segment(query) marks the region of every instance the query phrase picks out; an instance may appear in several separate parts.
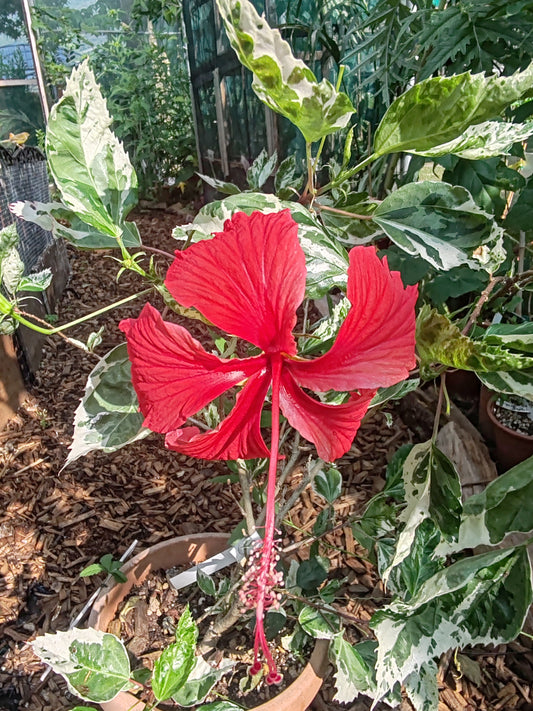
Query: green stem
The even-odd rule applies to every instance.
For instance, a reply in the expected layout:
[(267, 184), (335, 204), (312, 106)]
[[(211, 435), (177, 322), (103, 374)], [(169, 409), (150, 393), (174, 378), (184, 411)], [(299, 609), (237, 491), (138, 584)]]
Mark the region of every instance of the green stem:
[(329, 183), (319, 189), (317, 195), (321, 195), (325, 192), (339, 185), (376, 160), (379, 156), (375, 154), (372, 154), (352, 168), (342, 173)]
[[(61, 326), (54, 328), (48, 329), (38, 326), (27, 319), (11, 307), (11, 304), (4, 297), (0, 295), (0, 310), (12, 317), (20, 323), (37, 332), (46, 335), (55, 335), (63, 331), (92, 319), (114, 308), (125, 304), (143, 295), (150, 293), (153, 289), (149, 288), (125, 298), (116, 302)], [(8, 303), (10, 308), (7, 312), (3, 307), (4, 300)]]

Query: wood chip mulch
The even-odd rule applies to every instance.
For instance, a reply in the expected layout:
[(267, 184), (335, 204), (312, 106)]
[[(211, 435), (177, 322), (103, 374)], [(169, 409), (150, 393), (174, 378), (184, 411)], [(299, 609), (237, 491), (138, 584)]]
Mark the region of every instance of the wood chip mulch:
[[(229, 532), (241, 521), (238, 486), (213, 481), (213, 476), (228, 472), (224, 463), (191, 460), (164, 449), (161, 436), (154, 435), (112, 454), (91, 453), (63, 469), (72, 435), (73, 416), (88, 375), (96, 363), (60, 338), (46, 340), (42, 364), (23, 407), (0, 433), (0, 710), (65, 711), (78, 703), (54, 673), (42, 678), (45, 669), (26, 643), (44, 632), (66, 629), (95, 589), (95, 579), (79, 578), (80, 570), (109, 552), (117, 558), (137, 539), (137, 552), (165, 538), (207, 530)], [(523, 637), (519, 642), (493, 650), (471, 650), (460, 674), (453, 658), (446, 659), (440, 670), (441, 696), (439, 711), (499, 711), (509, 709), (532, 711), (533, 652)], [(343, 476), (344, 493), (335, 506), (337, 522), (361, 511), (366, 501), (383, 487), (387, 460), (402, 442), (412, 441), (413, 436), (394, 409), (390, 428), (383, 412), (373, 412), (366, 417), (352, 449), (338, 464)], [(110, 252), (81, 252), (68, 248), (72, 276), (59, 307), (59, 323), (65, 323), (143, 288), (134, 275), (124, 274), (117, 283)], [(384, 595), (371, 564), (354, 539), (349, 525), (341, 526), (326, 538), (332, 565), (347, 582), (348, 597), (340, 602), (344, 613), (361, 620), (357, 634), (364, 638), (365, 624)], [(171, 229), (189, 216), (162, 211), (145, 211), (134, 216), (146, 244), (172, 253)], [(121, 318), (138, 315), (143, 303), (140, 299), (72, 330), (71, 337), (84, 341), (91, 332), (105, 326), (100, 356), (124, 339), (116, 326)], [(307, 537), (324, 503), (308, 489), (289, 515), (295, 532), (285, 545)], [(335, 690), (330, 680), (312, 706), (313, 711), (367, 711), (372, 703), (364, 697), (347, 706), (331, 702)], [(201, 323), (192, 323), (193, 334), (208, 344), (213, 337)], [(301, 467), (295, 471), (290, 485), (296, 487), (303, 471)], [(163, 272), (169, 262), (159, 255), (155, 257)], [(412, 707), (404, 700), (403, 711)]]

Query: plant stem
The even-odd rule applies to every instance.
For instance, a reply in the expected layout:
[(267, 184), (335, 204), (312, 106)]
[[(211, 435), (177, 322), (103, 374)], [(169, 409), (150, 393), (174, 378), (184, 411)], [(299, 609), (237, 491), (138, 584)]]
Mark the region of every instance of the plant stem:
[(440, 386), (437, 406), (435, 416), (432, 437), (432, 442), (435, 443), (437, 438), (439, 426), (440, 418), (444, 397), (444, 393), (446, 385), (446, 372), (442, 372), (440, 378)]
[(250, 486), (251, 484), (248, 472), (241, 462), (237, 462), (239, 481), (242, 492), (242, 509), (245, 517), (248, 536), (251, 536), (254, 532), (256, 527), (255, 522), (251, 498), (250, 495)]
[(330, 212), (355, 219), (364, 220), (372, 220), (374, 216), (370, 215), (365, 215), (354, 213), (340, 209), (327, 206), (317, 203), (316, 206), (320, 212), (324, 210)]
[(467, 335), (471, 328), (475, 323), (483, 307), (497, 283), (501, 282), (501, 277), (491, 277), (491, 279), (486, 287), (481, 294), (473, 310), (470, 315), (466, 324), (462, 331), (462, 335)]
[(291, 496), (278, 513), (277, 517), (277, 521), (280, 522), (283, 520), (294, 504), (298, 499), (303, 491), (311, 484), (315, 477), (325, 464), (321, 459), (317, 459), (312, 467), (308, 466), (307, 473), (303, 478), (300, 484), (296, 489)]
[(339, 185), (376, 160), (379, 156), (372, 154), (352, 168), (342, 173), (329, 183), (318, 190), (317, 195), (321, 195)]

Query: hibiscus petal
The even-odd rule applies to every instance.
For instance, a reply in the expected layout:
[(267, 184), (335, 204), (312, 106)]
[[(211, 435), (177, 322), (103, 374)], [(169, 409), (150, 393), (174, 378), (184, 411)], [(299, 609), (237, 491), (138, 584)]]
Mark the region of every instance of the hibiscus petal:
[(417, 285), (404, 288), (399, 272), (390, 271), (386, 259), (380, 260), (373, 247), (355, 247), (350, 252), (347, 295), (352, 305), (332, 347), (326, 354), (313, 360), (305, 361), (290, 360), (286, 365), (299, 384), (314, 391), (325, 392), (329, 390), (346, 391), (364, 388), (375, 388), (394, 384), (406, 378), (415, 364), (415, 313), (414, 308), (418, 294)]
[(213, 460), (217, 459), (228, 460), (269, 457), (270, 453), (261, 435), (260, 428), (261, 412), (271, 379), (270, 373), (265, 368), (261, 372), (251, 376), (236, 398), (236, 403), (230, 414), (213, 430), (203, 433), (196, 427), (179, 429), (166, 435), (165, 443), (168, 448), (191, 457)]
[(284, 369), (282, 373), (280, 392), (280, 408), (291, 426), (297, 430), (307, 439), (315, 444), (319, 457), (326, 461), (333, 461), (349, 450), (359, 427), (361, 421), (376, 391), (364, 391), (360, 394), (352, 394), (348, 402), (338, 405), (330, 405), (316, 401), (301, 390), (288, 371)]
[(213, 239), (199, 242), (182, 251), (177, 251), (175, 260), (168, 271), (165, 283), (173, 297), (183, 306), (196, 308), (210, 321), (223, 330), (246, 340), (267, 352), (284, 352), (293, 354), (297, 351), (292, 333), (296, 320), (296, 310), (304, 298), (306, 273), (305, 258), (297, 237), (297, 226), (288, 210), (282, 212), (265, 214), (256, 211), (249, 216), (240, 211), (225, 223), (224, 231), (216, 234)]
[(127, 335), (128, 354), (132, 365), (132, 379), (139, 401), (140, 409), (145, 417), (144, 425), (153, 431), (166, 433), (175, 429), (217, 397), (265, 366), (265, 356), (247, 359), (222, 359), (206, 352), (199, 342), (195, 339), (181, 326), (163, 321), (158, 311), (147, 303), (137, 319), (122, 320), (118, 327)]

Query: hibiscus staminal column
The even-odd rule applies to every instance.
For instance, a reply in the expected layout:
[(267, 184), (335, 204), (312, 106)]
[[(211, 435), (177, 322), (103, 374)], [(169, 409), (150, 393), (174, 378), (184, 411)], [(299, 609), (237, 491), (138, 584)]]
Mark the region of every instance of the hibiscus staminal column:
[(278, 595), (275, 590), (282, 582), (282, 574), (275, 569), (279, 559), (275, 543), (275, 496), (280, 427), (279, 422), (280, 417), (279, 396), (282, 360), (280, 354), (272, 354), (270, 358), (272, 373), (272, 413), (271, 444), (267, 485), (266, 515), (263, 541), (250, 557), (248, 570), (244, 577), (239, 597), (246, 607), (256, 611), (256, 619), (254, 649), (254, 662), (250, 669), (252, 675), (258, 674), (262, 667), (259, 657), (262, 651), (269, 670), (266, 679), (267, 684), (277, 684), (281, 682), (282, 676), (278, 671), (267, 642), (264, 629), (264, 620), (267, 609), (278, 606)]

